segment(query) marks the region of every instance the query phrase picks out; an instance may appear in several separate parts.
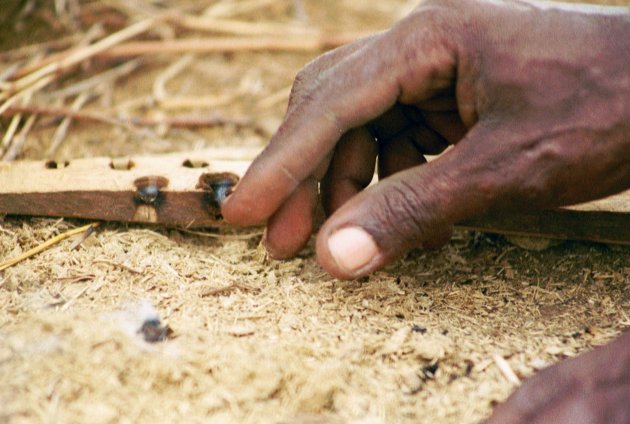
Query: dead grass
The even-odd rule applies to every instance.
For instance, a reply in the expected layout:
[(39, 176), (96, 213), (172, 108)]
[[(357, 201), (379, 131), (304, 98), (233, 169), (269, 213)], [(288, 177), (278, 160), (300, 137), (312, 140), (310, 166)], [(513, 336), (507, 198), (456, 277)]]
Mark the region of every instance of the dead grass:
[[(430, 253), (415, 251), (391, 267), (363, 281), (343, 282), (332, 279), (317, 266), (311, 248), (289, 262), (268, 261), (258, 244), (260, 238), (204, 237), (179, 231), (106, 224), (72, 250), (73, 237), (0, 273), (0, 422), (156, 422), (337, 423), (476, 422), (488, 415), (494, 402), (503, 400), (516, 386), (510, 371), (521, 380), (540, 368), (603, 343), (630, 326), (630, 248), (567, 242), (541, 252), (523, 251), (496, 237), (461, 232), (442, 250)], [(68, 96), (67, 89), (120, 65), (96, 58), (33, 93), (28, 104), (70, 107), (81, 93), (91, 93), (79, 110), (105, 112), (117, 117), (141, 116), (157, 118), (188, 113), (218, 112), (227, 117), (247, 115), (255, 118), (256, 126), (220, 126), (209, 128), (131, 127), (72, 120), (53, 156), (60, 158), (163, 152), (226, 145), (262, 145), (284, 113), (286, 91), (296, 71), (316, 53), (245, 52), (191, 56), (151, 55), (140, 60), (134, 70), (105, 78)], [(161, 2), (189, 13), (211, 6), (233, 20), (300, 23), (334, 33), (382, 28), (395, 19), (408, 2), (391, 0), (366, 8), (350, 0), (328, 3), (295, 1), (207, 1)], [(0, 260), (18, 255), (84, 222), (7, 217), (0, 225)], [(61, 121), (39, 116), (22, 141), (18, 157), (46, 158)], [(99, 3), (113, 5), (110, 12), (98, 10), (107, 35), (121, 29), (120, 24), (152, 14), (133, 8), (138, 2), (87, 2), (82, 9), (83, 26)], [(149, 345), (137, 332), (147, 314), (148, 302), (174, 333), (168, 341)], [(151, 37), (182, 37), (177, 26), (152, 26)], [(32, 63), (31, 55), (4, 54), (3, 66)], [(16, 126), (17, 135), (29, 117), (22, 116)], [(1, 121), (5, 132), (13, 117)], [(191, 99), (208, 103), (190, 105)]]

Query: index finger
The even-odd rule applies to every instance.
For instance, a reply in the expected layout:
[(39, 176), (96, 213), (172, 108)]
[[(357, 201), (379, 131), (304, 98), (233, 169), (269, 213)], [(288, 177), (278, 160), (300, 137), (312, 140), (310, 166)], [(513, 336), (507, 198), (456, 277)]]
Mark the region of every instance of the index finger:
[[(222, 212), (225, 219), (236, 224), (247, 225), (261, 223), (275, 212), (302, 181), (314, 175), (318, 180), (324, 170), (319, 168), (344, 133), (376, 118), (391, 107), (411, 84), (414, 89), (425, 85), (425, 90), (429, 92), (436, 77), (435, 69), (444, 64), (444, 50), (435, 45), (435, 37), (430, 37), (431, 44), (413, 35), (412, 28), (402, 29), (398, 26), (393, 29), (376, 37), (321, 74), (295, 106), (291, 108), (277, 132), (272, 138), (268, 146), (252, 164), (234, 192), (223, 205)], [(454, 61), (448, 59), (449, 68)], [(426, 35), (427, 31), (419, 32)]]

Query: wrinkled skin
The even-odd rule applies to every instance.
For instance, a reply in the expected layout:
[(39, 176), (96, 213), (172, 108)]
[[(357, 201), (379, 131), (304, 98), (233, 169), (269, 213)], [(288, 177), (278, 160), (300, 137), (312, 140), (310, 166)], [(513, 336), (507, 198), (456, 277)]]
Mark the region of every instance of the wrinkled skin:
[[(221, 209), (228, 222), (245, 225), (267, 222), (265, 244), (272, 257), (288, 258), (303, 248), (313, 231), (315, 210), (320, 197), (328, 217), (317, 236), (317, 255), (321, 266), (336, 277), (350, 279), (365, 275), (397, 259), (412, 246), (437, 247), (448, 241), (454, 224), (488, 211), (509, 213), (512, 209), (556, 207), (602, 197), (630, 187), (630, 9), (483, 0), (428, 0), (389, 30), (327, 53), (306, 66), (296, 77), (285, 120), (263, 153), (257, 158)], [(629, 337), (625, 336), (606, 348), (542, 372), (524, 385), (504, 406), (498, 408), (493, 422), (628, 422), (630, 414)], [(349, 266), (331, 253), (331, 236), (345, 228), (360, 228), (369, 240), (369, 260)], [(607, 359), (600, 363), (597, 355), (621, 359), (623, 368), (612, 370)], [(379, 182), (367, 188), (377, 161)], [(438, 159), (427, 164), (424, 155), (443, 153)]]

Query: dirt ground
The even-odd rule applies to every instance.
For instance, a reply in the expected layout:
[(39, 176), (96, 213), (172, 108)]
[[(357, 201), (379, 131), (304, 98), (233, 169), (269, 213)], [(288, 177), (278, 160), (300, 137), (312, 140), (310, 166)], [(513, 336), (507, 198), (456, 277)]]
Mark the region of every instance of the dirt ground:
[[(459, 231), (448, 245), (436, 252), (413, 251), (394, 265), (362, 281), (345, 282), (333, 279), (318, 266), (311, 246), (294, 260), (270, 261), (259, 244), (261, 228), (195, 235), (178, 230), (106, 223), (74, 251), (72, 238), (0, 273), (0, 423), (43, 422), (135, 423), (156, 422), (276, 423), (467, 423), (481, 420), (525, 378), (537, 370), (611, 340), (630, 325), (630, 248), (589, 243), (565, 242), (542, 251), (524, 250), (497, 236)], [(120, 116), (160, 117), (182, 112), (219, 112), (225, 116), (254, 116), (256, 125), (191, 129), (159, 128), (141, 129), (73, 121), (54, 158), (133, 155), (227, 146), (262, 146), (283, 115), (289, 86), (296, 72), (317, 53), (274, 52), (237, 53), (148, 55), (125, 77), (98, 85), (83, 109), (107, 111)], [(300, 23), (332, 33), (383, 29), (411, 9), (415, 1), (384, 0), (367, 7), (352, 0), (334, 2), (259, 0), (259, 6), (225, 15), (230, 18)], [(0, 263), (84, 222), (47, 218), (4, 217), (0, 224)], [(45, 159), (60, 122), (42, 117), (28, 135), (20, 158)], [(35, 100), (54, 103), (53, 93), (121, 63), (94, 61), (37, 94)], [(138, 331), (145, 319), (159, 317), (170, 329), (166, 342), (148, 343)], [(3, 51), (38, 41), (27, 25), (15, 27), (16, 41), (1, 39)], [(179, 60), (183, 68), (166, 82), (167, 99), (156, 99), (155, 83)], [(184, 9), (199, 10), (220, 5), (257, 3), (220, 1), (176, 2)], [(168, 99), (204, 98), (205, 106), (167, 107)], [(171, 27), (156, 28), (160, 37), (177, 36)], [(67, 29), (46, 27), (48, 33), (61, 38)], [(135, 12), (150, 3), (126, 1)], [(10, 119), (1, 118), (1, 133), (7, 131)], [(500, 369), (505, 361), (514, 376)], [(123, 2), (102, 2), (122, 8)], [(87, 9), (100, 2), (81, 4)]]

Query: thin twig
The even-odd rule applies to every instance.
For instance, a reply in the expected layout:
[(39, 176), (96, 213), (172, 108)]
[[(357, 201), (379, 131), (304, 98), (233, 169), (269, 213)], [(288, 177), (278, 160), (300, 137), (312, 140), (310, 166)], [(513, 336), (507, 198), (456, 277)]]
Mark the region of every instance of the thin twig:
[(114, 125), (126, 127), (133, 126), (147, 126), (166, 125), (171, 127), (184, 128), (209, 127), (228, 124), (239, 126), (249, 126), (253, 124), (253, 120), (248, 117), (225, 117), (217, 114), (199, 115), (183, 115), (159, 118), (141, 117), (122, 118), (114, 117), (97, 112), (87, 111), (78, 111), (67, 108), (59, 107), (36, 106), (31, 105), (29, 106), (14, 106), (9, 108), (0, 115), (9, 116), (24, 113), (36, 114), (63, 118), (68, 117), (79, 120), (99, 122)]
[(128, 266), (121, 263), (116, 262), (104, 259), (98, 259), (93, 261), (93, 263), (101, 263), (106, 264), (126, 270), (135, 274), (141, 275), (146, 274), (144, 270), (141, 271)]
[[(4, 114), (5, 111), (14, 105), (18, 101), (30, 97), (36, 91), (44, 87), (54, 80), (54, 75), (48, 75), (35, 83), (30, 87), (14, 94), (5, 100), (7, 101), (0, 105), (0, 115)], [(3, 94), (7, 94), (0, 91), (0, 100), (2, 100)]]
[(187, 96), (167, 97), (159, 101), (159, 105), (160, 109), (167, 110), (190, 109), (210, 109), (229, 104), (242, 94), (239, 92), (233, 92), (229, 93), (212, 96)]
[(50, 247), (74, 235), (79, 234), (87, 230), (91, 227), (95, 227), (99, 225), (99, 223), (92, 223), (87, 225), (67, 231), (54, 237), (30, 250), (21, 254), (14, 258), (4, 261), (0, 263), (0, 271), (4, 270), (20, 262), (46, 250)]
[(262, 231), (245, 234), (220, 234), (204, 232), (196, 231), (183, 228), (179, 228), (178, 231), (188, 234), (204, 237), (231, 240), (245, 240), (257, 237), (262, 236), (263, 232)]
[(18, 130), (20, 124), (22, 119), (22, 114), (15, 114), (12, 118), (0, 144), (0, 152), (4, 153), (9, 149), (12, 143), (14, 136)]
[(25, 66), (13, 74), (11, 79), (16, 80), (21, 78), (46, 66), (62, 60), (70, 55), (75, 51), (78, 51), (86, 48), (92, 42), (96, 39), (103, 36), (103, 28), (99, 25), (93, 25), (86, 33), (81, 35), (81, 39), (78, 40), (78, 44), (71, 49), (58, 52), (49, 55), (40, 60)]
[[(13, 82), (12, 86), (8, 93), (17, 92), (41, 80), (54, 74), (58, 74), (71, 67), (103, 52), (125, 41), (151, 29), (159, 18), (153, 18), (135, 23), (84, 48), (71, 52), (65, 57), (56, 62), (47, 65)], [(0, 93), (0, 100), (7, 99), (7, 93)]]
[(168, 97), (168, 94), (166, 88), (166, 84), (189, 66), (195, 58), (195, 56), (191, 54), (187, 54), (169, 66), (154, 80), (153, 89), (153, 95), (155, 100), (159, 102)]
[(186, 69), (195, 58), (193, 54), (187, 54), (171, 65), (155, 79), (153, 86), (153, 100), (158, 103), (161, 109), (188, 109), (193, 108), (204, 109), (208, 109), (226, 104), (235, 99), (240, 93), (234, 92), (217, 96), (207, 96), (203, 97), (197, 96), (178, 96), (176, 97), (170, 96), (166, 88), (168, 82)]
[(149, 54), (165, 54), (202, 53), (257, 51), (286, 51), (309, 52), (331, 49), (348, 43), (365, 36), (372, 34), (372, 32), (358, 32), (334, 35), (319, 34), (315, 36), (283, 37), (242, 37), (190, 38), (156, 41), (140, 41), (123, 43), (98, 53), (99, 57), (113, 58)]
[(14, 63), (8, 67), (0, 72), (0, 89), (2, 89), (7, 86), (5, 82), (11, 78), (13, 78), (19, 67), (19, 63)]
[(520, 385), (520, 379), (516, 375), (512, 369), (507, 361), (500, 355), (496, 354), (497, 355), (493, 355), (493, 360), (499, 369), (506, 379), (506, 380), (515, 385)]
[(81, 236), (70, 248), (70, 250), (76, 250), (90, 235), (94, 233), (96, 226), (90, 226)]
[(65, 311), (80, 297), (91, 287), (86, 284), (82, 289), (60, 307), (60, 311), (64, 312)]
[(38, 52), (57, 49), (64, 49), (76, 43), (81, 38), (82, 34), (73, 34), (60, 38), (40, 43), (28, 45), (11, 50), (0, 52), (0, 62), (8, 62), (22, 58), (31, 56)]
[(87, 90), (89, 90), (99, 85), (117, 80), (130, 74), (136, 70), (141, 66), (142, 62), (141, 60), (131, 60), (117, 67), (108, 70), (63, 88), (46, 94), (46, 98), (54, 99), (64, 98), (77, 95)]
[(8, 149), (4, 154), (2, 158), (3, 161), (13, 161), (22, 153), (25, 142), (26, 144), (27, 137), (30, 131), (33, 127), (36, 121), (37, 121), (38, 115), (32, 114), (26, 121), (19, 133), (16, 135)]
[(168, 21), (191, 30), (232, 35), (251, 36), (279, 36), (284, 37), (288, 35), (316, 35), (318, 30), (301, 25), (276, 23), (277, 22), (255, 22), (199, 16), (183, 15), (175, 15), (170, 17)]
[[(65, 117), (59, 125), (55, 131), (53, 135), (51, 144), (47, 152), (47, 157), (53, 157), (63, 142), (65, 138), (72, 121), (72, 117)], [(80, 94), (71, 105), (71, 110), (77, 111), (81, 109), (93, 96), (91, 93), (86, 91)]]
[(269, 6), (278, 0), (243, 0), (239, 2), (235, 2), (231, 0), (221, 0), (206, 8), (201, 15), (209, 17), (230, 17), (245, 13), (249, 13)]

